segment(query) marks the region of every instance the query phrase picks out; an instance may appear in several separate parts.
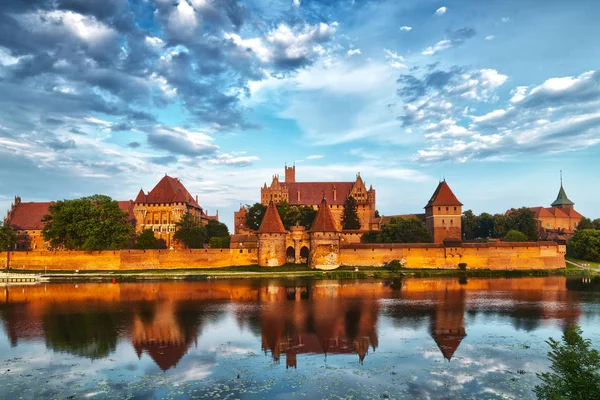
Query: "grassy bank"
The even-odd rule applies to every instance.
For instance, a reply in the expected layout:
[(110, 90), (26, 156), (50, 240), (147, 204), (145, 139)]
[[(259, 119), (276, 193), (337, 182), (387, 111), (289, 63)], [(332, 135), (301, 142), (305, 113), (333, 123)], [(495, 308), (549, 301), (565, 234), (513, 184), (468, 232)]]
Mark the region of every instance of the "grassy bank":
[[(260, 279), (285, 278), (342, 279), (361, 279), (374, 278), (379, 279), (405, 277), (511, 277), (548, 276), (562, 276), (597, 275), (598, 272), (580, 268), (568, 262), (566, 269), (550, 270), (502, 270), (474, 269), (465, 271), (456, 269), (399, 269), (395, 270), (385, 267), (357, 267), (341, 267), (335, 270), (329, 271), (314, 270), (305, 265), (288, 264), (278, 267), (240, 266), (209, 269), (129, 270), (107, 271), (82, 271), (75, 273), (71, 270), (56, 270), (50, 271), (45, 275), (52, 281), (110, 281), (114, 279), (118, 282), (156, 280), (195, 280), (235, 278), (240, 279), (262, 278)], [(22, 270), (10, 270), (14, 273), (35, 273), (44, 275), (44, 271)]]

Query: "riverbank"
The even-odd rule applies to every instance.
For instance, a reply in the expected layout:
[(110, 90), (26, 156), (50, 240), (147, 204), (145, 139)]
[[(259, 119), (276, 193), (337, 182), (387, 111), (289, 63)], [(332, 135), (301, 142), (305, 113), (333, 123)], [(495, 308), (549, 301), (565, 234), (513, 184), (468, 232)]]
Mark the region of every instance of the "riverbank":
[(75, 272), (71, 270), (54, 270), (47, 273), (42, 270), (23, 270), (13, 269), (9, 272), (16, 274), (38, 274), (46, 280), (52, 282), (67, 282), (108, 281), (125, 282), (171, 280), (245, 279), (291, 279), (300, 278), (323, 279), (363, 279), (374, 278), (378, 279), (412, 277), (518, 277), (541, 276), (600, 276), (600, 271), (589, 268), (582, 268), (570, 261), (565, 269), (541, 270), (501, 270), (479, 269), (468, 270), (450, 269), (399, 269), (395, 270), (385, 267), (341, 267), (335, 270), (327, 271), (311, 269), (304, 265), (290, 264), (278, 267), (268, 268), (256, 266), (241, 266), (210, 269), (124, 270), (113, 271), (93, 270)]

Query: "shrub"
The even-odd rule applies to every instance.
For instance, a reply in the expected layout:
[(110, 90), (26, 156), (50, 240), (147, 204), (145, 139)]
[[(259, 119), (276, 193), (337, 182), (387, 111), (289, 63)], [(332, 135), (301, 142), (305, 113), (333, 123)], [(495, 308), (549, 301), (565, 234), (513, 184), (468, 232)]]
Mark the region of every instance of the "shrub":
[(213, 237), (209, 239), (209, 244), (210, 248), (229, 248), (230, 246), (230, 236), (226, 236), (222, 237)]
[(591, 340), (582, 338), (580, 328), (574, 325), (570, 325), (563, 334), (562, 341), (557, 341), (549, 337), (547, 342), (552, 349), (548, 353), (548, 357), (551, 362), (551, 372), (538, 374), (538, 378), (542, 381), (541, 385), (536, 386), (534, 390), (538, 399), (543, 400), (565, 399), (578, 400), (600, 398), (600, 353), (592, 347)]
[(461, 262), (463, 263), (459, 263), (458, 266), (461, 270), (466, 270), (467, 268), (467, 263)]
[(504, 237), (503, 240), (507, 242), (526, 242), (529, 240), (527, 236), (523, 233), (517, 230), (512, 230), (508, 231)]
[(403, 264), (402, 260), (395, 259), (390, 261), (386, 264), (386, 267), (393, 272), (397, 272), (404, 267), (404, 262)]

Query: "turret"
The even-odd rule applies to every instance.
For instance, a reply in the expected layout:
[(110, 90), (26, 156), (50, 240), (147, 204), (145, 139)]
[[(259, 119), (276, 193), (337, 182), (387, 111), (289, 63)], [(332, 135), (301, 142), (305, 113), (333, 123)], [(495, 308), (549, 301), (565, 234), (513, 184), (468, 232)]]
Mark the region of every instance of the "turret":
[(334, 219), (330, 208), (324, 196), (323, 197), (313, 224), (309, 231), (310, 235), (311, 247), (309, 258), (309, 268), (330, 269), (337, 268), (339, 265), (338, 261), (340, 249), (340, 232)]
[(274, 202), (272, 199), (269, 203), (261, 224), (257, 232), (258, 236), (258, 262), (260, 266), (271, 267), (284, 265), (285, 261), (286, 250), (285, 247), (285, 241), (287, 232), (282, 222)]
[(425, 207), (426, 223), (427, 227), (432, 234), (434, 239), (434, 243), (438, 244), (443, 243), (445, 239), (461, 240), (461, 230), (462, 204), (456, 197), (448, 185), (445, 180), (440, 182), (428, 203)]

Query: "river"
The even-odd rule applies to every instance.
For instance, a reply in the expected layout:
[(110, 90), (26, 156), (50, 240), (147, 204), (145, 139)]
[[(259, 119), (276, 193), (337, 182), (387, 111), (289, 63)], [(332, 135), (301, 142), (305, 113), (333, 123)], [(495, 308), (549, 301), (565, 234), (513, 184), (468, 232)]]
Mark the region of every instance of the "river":
[(283, 399), (482, 398), (523, 399), (534, 398), (533, 388), (539, 382), (535, 374), (548, 369), (546, 338), (558, 338), (566, 326), (577, 323), (596, 348), (600, 347), (600, 279), (542, 277), (538, 278), (420, 278), (377, 280), (220, 280), (196, 282), (43, 284), (1, 287), (0, 292), (0, 398), (54, 398)]

